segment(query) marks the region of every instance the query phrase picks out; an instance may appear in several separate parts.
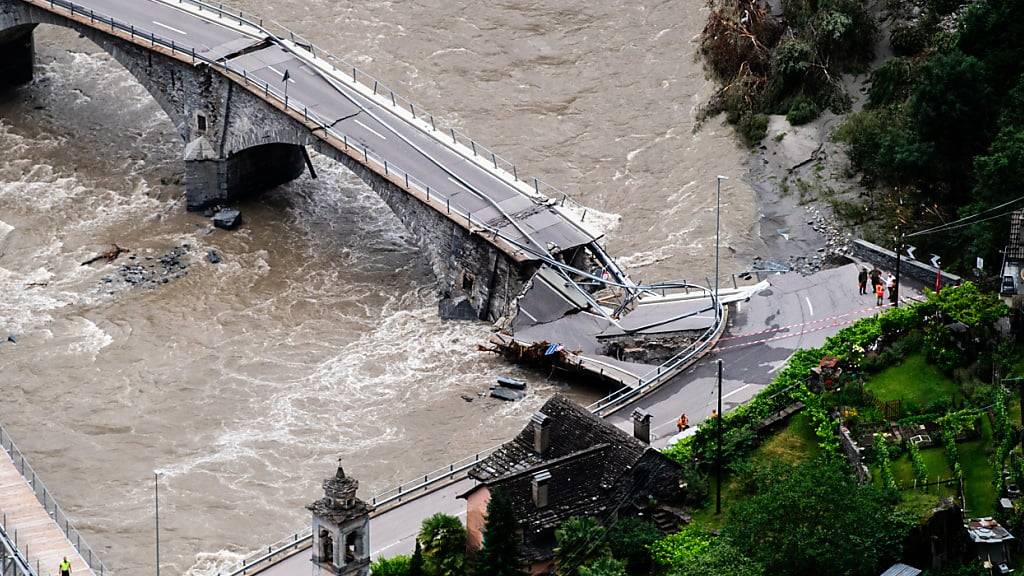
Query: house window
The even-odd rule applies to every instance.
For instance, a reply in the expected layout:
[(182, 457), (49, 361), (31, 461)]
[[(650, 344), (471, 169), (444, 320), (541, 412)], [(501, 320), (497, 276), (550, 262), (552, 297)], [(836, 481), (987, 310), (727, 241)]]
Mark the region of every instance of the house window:
[(207, 119), (205, 115), (201, 114), (197, 114), (196, 118), (197, 130), (201, 135), (207, 131)]

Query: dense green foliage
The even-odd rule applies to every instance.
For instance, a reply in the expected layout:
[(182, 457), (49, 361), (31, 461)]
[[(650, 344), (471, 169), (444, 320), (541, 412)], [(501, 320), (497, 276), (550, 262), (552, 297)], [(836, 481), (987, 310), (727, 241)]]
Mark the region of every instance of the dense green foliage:
[[(853, 165), (874, 181), (900, 191), (881, 200), (892, 205), (878, 212), (888, 221), (884, 228), (901, 224), (918, 228), (970, 215), (1021, 196), (1024, 185), (1024, 35), (1018, 30), (1024, 15), (1024, 4), (1018, 0), (981, 0), (970, 5), (955, 34), (927, 34), (918, 23), (911, 28), (894, 30), (891, 39), (895, 53), (914, 57), (893, 59), (873, 74), (867, 109), (850, 116), (835, 137), (846, 144)], [(977, 255), (996, 263), (1009, 231), (1004, 218), (997, 218), (946, 233), (914, 240), (920, 249), (942, 254), (947, 267), (969, 272)], [(940, 3), (931, 3), (931, 11), (949, 9)], [(937, 14), (930, 14), (922, 22), (938, 22)]]
[(727, 119), (750, 146), (764, 138), (768, 114), (786, 114), (792, 124), (803, 124), (816, 118), (823, 109), (844, 110), (849, 106), (849, 98), (837, 79), (842, 72), (861, 69), (872, 59), (876, 24), (861, 0), (782, 0), (784, 17), (780, 19), (768, 13), (761, 3), (750, 0), (721, 0), (715, 4), (702, 36), (701, 49), (711, 70), (723, 84), (723, 88), (713, 97), (706, 111), (707, 115), (725, 111)]
[(733, 505), (729, 512), (729, 519), (723, 532), (738, 549), (764, 565), (767, 573), (785, 575), (825, 574), (836, 575), (876, 575), (880, 566), (899, 557), (903, 540), (910, 527), (909, 520), (894, 512), (887, 494), (871, 485), (860, 485), (844, 463), (833, 460), (819, 460), (794, 466), (776, 466), (757, 475), (755, 494)]
[(620, 518), (608, 531), (609, 548), (612, 556), (624, 562), (627, 573), (632, 574), (647, 574), (651, 568), (651, 557), (648, 548), (663, 537), (660, 531), (653, 523), (635, 518)]
[(555, 549), (556, 572), (557, 576), (578, 576), (580, 572), (580, 567), (592, 564), (601, 559), (610, 555), (610, 550), (607, 543), (607, 535), (606, 530), (596, 519), (587, 517), (574, 517), (565, 521), (555, 532), (557, 545)]
[(425, 572), (431, 576), (463, 576), (466, 572), (466, 532), (460, 520), (456, 517), (441, 513), (437, 513), (424, 520), (418, 536), (418, 540), (422, 546), (422, 550), (425, 563)]
[(372, 563), (370, 569), (373, 576), (410, 576), (410, 556), (399, 555), (389, 558), (382, 558)]
[(714, 536), (710, 533), (692, 524), (679, 532), (668, 536), (650, 546), (651, 554), (661, 573), (671, 576), (761, 576), (765, 574), (763, 567), (743, 554), (726, 538)]
[(473, 572), (478, 576), (517, 576), (523, 573), (519, 566), (519, 547), (518, 522), (515, 516), (511, 500), (505, 491), (497, 489), (492, 491), (488, 502), (486, 522), (483, 531), (483, 540), (482, 547), (476, 555)]

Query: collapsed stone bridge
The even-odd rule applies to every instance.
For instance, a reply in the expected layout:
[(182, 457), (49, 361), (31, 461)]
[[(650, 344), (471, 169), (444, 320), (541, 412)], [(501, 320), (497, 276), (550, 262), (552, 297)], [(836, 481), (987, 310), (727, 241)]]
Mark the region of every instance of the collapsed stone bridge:
[(560, 205), (542, 195), (536, 180), (531, 185), (520, 179), (516, 168), (451, 131), (442, 131), (410, 103), (401, 106), (395, 95), (355, 69), (340, 71), (313, 46), (269, 33), (260, 22), (191, 0), (0, 0), (0, 89), (12, 89), (33, 80), (34, 29), (42, 23), (71, 28), (106, 51), (145, 87), (175, 126), (184, 143), (185, 185), (189, 210), (231, 203), (298, 177), (307, 167), (315, 177), (308, 153), (309, 148), (346, 165), (376, 192), (417, 239), (437, 278), (442, 317), (491, 320), (511, 316), (514, 300), (533, 273), (544, 263), (572, 265), (621, 282), (628, 281), (597, 243), (598, 234), (587, 229), (572, 207)]

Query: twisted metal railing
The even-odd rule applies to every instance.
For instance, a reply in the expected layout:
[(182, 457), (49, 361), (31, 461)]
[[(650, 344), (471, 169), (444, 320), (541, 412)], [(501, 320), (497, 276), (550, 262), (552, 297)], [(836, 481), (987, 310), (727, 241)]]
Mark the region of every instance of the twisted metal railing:
[[(0, 423), (0, 445), (10, 458), (21, 475), (32, 488), (35, 496), (57, 526), (80, 554), (82, 558), (97, 575), (104, 576), (109, 573), (102, 562), (71, 522), (69, 518), (53, 497), (52, 494), (35, 472), (4, 427)], [(5, 514), (3, 524), (6, 533), (14, 533), (16, 542), (16, 526), (7, 527)], [(25, 555), (26, 562), (31, 566), (31, 556), (32, 550), (26, 550)], [(32, 576), (42, 576), (51, 573), (38, 571)]]

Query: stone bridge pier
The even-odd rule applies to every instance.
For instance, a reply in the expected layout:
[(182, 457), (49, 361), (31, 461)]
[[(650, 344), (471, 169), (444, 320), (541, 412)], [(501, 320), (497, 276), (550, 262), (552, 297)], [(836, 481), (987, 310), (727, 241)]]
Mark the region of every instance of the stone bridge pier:
[[(312, 128), (264, 99), (262, 94), (202, 63), (193, 63), (188, 55), (154, 47), (140, 37), (111, 32), (109, 27), (52, 13), (21, 0), (0, 0), (0, 89), (9, 89), (32, 81), (34, 49), (33, 32), (40, 23), (71, 28), (106, 51), (144, 86), (174, 125), (182, 139), (187, 207), (190, 211), (235, 202), (298, 177), (309, 164), (308, 147), (343, 163), (375, 190), (417, 240), (438, 281), (439, 311), (443, 318), (494, 320), (509, 313), (520, 290), (535, 268), (531, 262), (517, 262), (489, 242), (413, 196), (388, 179), (316, 136)], [(115, 111), (118, 103), (112, 100), (108, 106)], [(117, 94), (107, 93), (103, 96), (116, 99)]]

